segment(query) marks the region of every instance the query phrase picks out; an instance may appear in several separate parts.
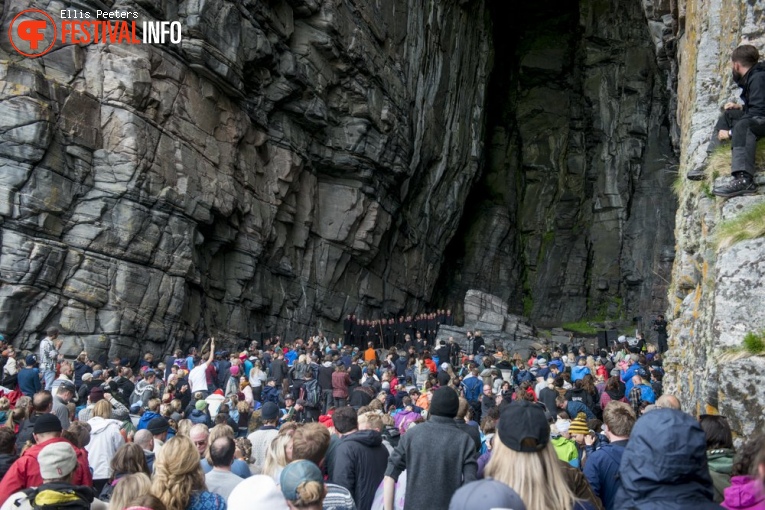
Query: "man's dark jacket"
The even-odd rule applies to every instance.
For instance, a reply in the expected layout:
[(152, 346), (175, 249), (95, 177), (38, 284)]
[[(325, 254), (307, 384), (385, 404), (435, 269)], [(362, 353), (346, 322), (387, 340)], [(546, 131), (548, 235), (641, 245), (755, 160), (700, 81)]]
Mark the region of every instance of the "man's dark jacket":
[(749, 70), (739, 83), (742, 89), (740, 96), (744, 103), (744, 116), (741, 118), (765, 117), (765, 62), (760, 62)]
[(388, 461), (388, 451), (382, 442), (382, 435), (374, 430), (363, 430), (351, 434), (342, 438), (335, 447), (333, 468), (329, 474), (331, 482), (347, 488), (352, 494), (358, 510), (370, 510), (377, 489), (384, 476)]

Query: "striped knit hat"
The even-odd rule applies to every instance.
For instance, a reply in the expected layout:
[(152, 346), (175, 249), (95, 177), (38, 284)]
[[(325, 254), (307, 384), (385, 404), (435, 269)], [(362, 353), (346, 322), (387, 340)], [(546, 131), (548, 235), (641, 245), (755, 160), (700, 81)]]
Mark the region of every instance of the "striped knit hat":
[(585, 435), (589, 433), (589, 428), (587, 424), (586, 417), (585, 413), (579, 413), (576, 418), (572, 420), (570, 424), (569, 433), (573, 435), (577, 434), (581, 434)]

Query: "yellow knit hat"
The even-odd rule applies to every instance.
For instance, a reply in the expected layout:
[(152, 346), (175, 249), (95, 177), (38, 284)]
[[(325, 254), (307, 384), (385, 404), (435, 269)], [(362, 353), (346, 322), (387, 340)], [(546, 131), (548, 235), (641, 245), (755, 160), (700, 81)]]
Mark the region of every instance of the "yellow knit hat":
[(584, 413), (580, 412), (571, 422), (569, 430), (569, 433), (573, 435), (577, 434), (581, 434), (585, 435), (589, 433), (589, 428), (587, 424), (586, 417)]

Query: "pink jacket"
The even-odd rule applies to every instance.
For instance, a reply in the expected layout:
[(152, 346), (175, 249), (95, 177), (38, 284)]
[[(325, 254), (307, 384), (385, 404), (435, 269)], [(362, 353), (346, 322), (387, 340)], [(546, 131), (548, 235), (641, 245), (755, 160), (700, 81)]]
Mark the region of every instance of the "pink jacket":
[(765, 489), (761, 481), (745, 476), (735, 476), (731, 478), (731, 486), (724, 490), (724, 499), (722, 506), (730, 510), (765, 510)]

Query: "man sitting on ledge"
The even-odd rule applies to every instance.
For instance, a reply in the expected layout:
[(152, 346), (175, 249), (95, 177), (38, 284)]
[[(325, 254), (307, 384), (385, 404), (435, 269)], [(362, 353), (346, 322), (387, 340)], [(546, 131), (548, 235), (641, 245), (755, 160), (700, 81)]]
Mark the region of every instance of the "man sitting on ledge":
[[(734, 81), (742, 89), (741, 98), (744, 104), (727, 103), (715, 127), (715, 131), (707, 148), (708, 156), (716, 149), (721, 141), (732, 140), (732, 161), (731, 168), (733, 179), (730, 183), (714, 188), (713, 192), (716, 196), (729, 197), (756, 193), (757, 187), (753, 181), (757, 138), (765, 136), (765, 63), (759, 63), (759, 51), (753, 45), (741, 45), (734, 50), (731, 56), (732, 73)], [(704, 165), (687, 173), (687, 178), (691, 180), (704, 180)]]

